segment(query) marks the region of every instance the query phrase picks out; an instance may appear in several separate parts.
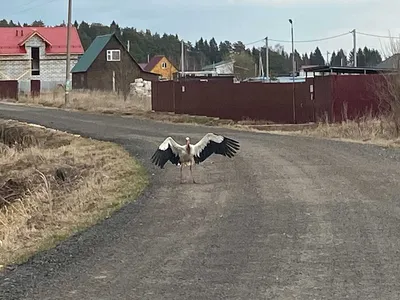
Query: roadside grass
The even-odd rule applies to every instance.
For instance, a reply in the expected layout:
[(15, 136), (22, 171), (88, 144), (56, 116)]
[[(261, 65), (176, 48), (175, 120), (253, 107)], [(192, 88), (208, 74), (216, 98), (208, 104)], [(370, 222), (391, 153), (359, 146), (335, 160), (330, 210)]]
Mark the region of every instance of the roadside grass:
[(366, 116), (353, 120), (348, 120), (338, 123), (319, 122), (310, 128), (303, 128), (302, 130), (294, 131), (293, 134), (321, 138), (325, 138), (345, 141), (349, 141), (374, 144), (386, 147), (400, 147), (400, 140), (396, 132), (396, 126), (390, 119), (383, 115), (378, 117)]
[(166, 112), (155, 112), (150, 110), (151, 102), (144, 105), (138, 103), (149, 101), (149, 99), (143, 100), (139, 100), (131, 95), (126, 102), (122, 96), (112, 92), (72, 90), (70, 94), (70, 102), (64, 105), (64, 91), (59, 89), (51, 93), (45, 94), (42, 93), (39, 97), (33, 98), (29, 96), (21, 97), (18, 102), (28, 105), (52, 107), (70, 110), (76, 110), (94, 113), (110, 114), (124, 116), (131, 116), (163, 122), (210, 126), (217, 126), (248, 131), (268, 132), (282, 134), (298, 135), (372, 143), (387, 146), (397, 146), (399, 142), (394, 130), (395, 125), (388, 116), (383, 115), (379, 117), (373, 117), (369, 115), (356, 119), (333, 124), (323, 121), (317, 123), (299, 124), (276, 124), (267, 120), (259, 120), (245, 119), (240, 121), (236, 121), (229, 119), (223, 119), (212, 117), (181, 114), (177, 114)]
[[(276, 124), (276, 129), (273, 122), (266, 120), (255, 120), (247, 118), (243, 120), (237, 121), (230, 119), (221, 119), (217, 117), (211, 117), (198, 115), (178, 114), (170, 112), (155, 112), (151, 110), (151, 99), (147, 99), (136, 95), (131, 95), (125, 102), (122, 95), (113, 92), (78, 90), (72, 90), (69, 94), (69, 102), (65, 104), (64, 90), (61, 88), (56, 88), (53, 92), (43, 93), (36, 97), (28, 95), (23, 95), (19, 97), (18, 101), (9, 100), (9, 102), (22, 104), (30, 106), (41, 106), (69, 110), (73, 110), (94, 113), (109, 114), (125, 116), (132, 116), (164, 122), (173, 123), (183, 123), (187, 124), (211, 126), (225, 126), (246, 129), (260, 129), (264, 126), (268, 126), (268, 130), (282, 129), (282, 125)], [(292, 131), (293, 125), (283, 125)]]
[(121, 147), (112, 143), (97, 141), (53, 130), (14, 121), (0, 121), (0, 269), (5, 266), (24, 262), (35, 253), (54, 247), (57, 243), (107, 217), (125, 203), (134, 199), (143, 191), (148, 182), (145, 170)]

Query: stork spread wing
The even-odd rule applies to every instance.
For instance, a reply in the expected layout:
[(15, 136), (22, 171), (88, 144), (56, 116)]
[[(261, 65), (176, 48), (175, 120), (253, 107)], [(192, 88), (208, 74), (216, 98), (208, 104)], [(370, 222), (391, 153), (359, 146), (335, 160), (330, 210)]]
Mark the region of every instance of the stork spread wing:
[(151, 158), (152, 162), (153, 163), (158, 166), (162, 169), (164, 166), (168, 161), (168, 159), (172, 163), (176, 165), (179, 163), (179, 149), (180, 145), (175, 142), (171, 137), (167, 137), (164, 141), (158, 148), (155, 152)]
[(194, 146), (194, 159), (197, 164), (202, 162), (214, 153), (226, 156), (230, 158), (234, 156), (237, 150), (239, 150), (240, 146), (238, 142), (232, 139), (225, 137), (221, 135), (217, 135), (213, 133), (208, 133), (196, 144)]

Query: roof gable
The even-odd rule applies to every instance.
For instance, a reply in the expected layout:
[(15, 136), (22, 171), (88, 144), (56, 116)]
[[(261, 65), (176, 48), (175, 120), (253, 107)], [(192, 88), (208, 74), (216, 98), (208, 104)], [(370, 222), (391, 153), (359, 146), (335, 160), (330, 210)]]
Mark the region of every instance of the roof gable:
[[(36, 35), (46, 42), (47, 46), (46, 49), (46, 54), (56, 54), (54, 55), (66, 54), (66, 41), (67, 27), (0, 27), (0, 55), (21, 55), (26, 54), (26, 50), (23, 46), (30, 38)], [(70, 46), (71, 54), (82, 54), (84, 51), (76, 28), (72, 25), (71, 30), (71, 44)]]
[(150, 71), (166, 56), (162, 55), (156, 55), (152, 57), (149, 62), (144, 69), (147, 71)]
[(148, 74), (159, 75), (145, 70), (144, 71), (141, 67), (124, 45), (115, 33), (108, 34), (99, 36), (98, 35), (89, 47), (84, 54), (78, 61), (71, 71), (71, 73), (86, 72), (104, 48), (108, 43), (113, 36), (128, 54), (132, 60), (138, 67), (143, 72)]
[(107, 34), (105, 35), (97, 36), (86, 51), (85, 52), (79, 59), (78, 61), (73, 68), (72, 67), (71, 73), (82, 72), (86, 72), (92, 64), (96, 59), (103, 49), (108, 43), (113, 35), (114, 34)]
[(23, 37), (22, 41), (17, 45), (22, 46), (33, 37), (36, 36), (37, 36), (43, 40), (46, 43), (51, 46), (52, 46), (52, 43), (45, 38), (45, 37), (35, 30), (34, 29), (31, 33), (24, 38)]

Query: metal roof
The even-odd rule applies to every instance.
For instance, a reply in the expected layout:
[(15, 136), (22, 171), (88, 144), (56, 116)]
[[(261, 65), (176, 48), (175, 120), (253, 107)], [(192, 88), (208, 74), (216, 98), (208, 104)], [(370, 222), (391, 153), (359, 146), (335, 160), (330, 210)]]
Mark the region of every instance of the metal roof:
[(222, 61), (212, 64), (207, 65), (202, 68), (203, 71), (212, 70), (216, 67), (219, 66), (227, 64), (230, 64), (234, 62), (231, 60), (225, 60), (223, 61)]
[(71, 73), (86, 72), (113, 36), (116, 38), (116, 39), (131, 58), (136, 65), (138, 66), (142, 73), (144, 73), (152, 75), (159, 76), (159, 74), (144, 70), (141, 67), (134, 58), (131, 53), (127, 51), (126, 47), (124, 45), (115, 33), (110, 33), (112, 34), (107, 34), (99, 36), (98, 35), (80, 59), (71, 71)]
[(384, 68), (370, 67), (335, 67), (324, 65), (320, 66), (317, 66), (305, 68), (304, 67), (303, 71), (308, 72), (317, 72), (338, 73), (343, 73), (362, 74), (369, 74), (386, 73), (395, 71), (395, 69)]
[(386, 69), (388, 69), (394, 68), (399, 69), (400, 67), (400, 53), (397, 53), (385, 60), (376, 66), (379, 68)]
[(86, 51), (85, 52), (79, 59), (78, 61), (71, 71), (71, 73), (86, 72), (110, 40), (113, 35), (114, 34), (107, 34), (105, 35), (97, 36)]
[[(25, 47), (21, 47), (28, 39), (36, 35), (48, 44), (45, 50), (46, 54), (65, 55), (67, 51), (66, 44), (66, 38), (67, 27), (0, 27), (0, 55), (22, 55), (27, 53)], [(83, 54), (84, 52), (78, 32), (76, 28), (72, 25), (71, 30), (70, 49), (72, 54)]]

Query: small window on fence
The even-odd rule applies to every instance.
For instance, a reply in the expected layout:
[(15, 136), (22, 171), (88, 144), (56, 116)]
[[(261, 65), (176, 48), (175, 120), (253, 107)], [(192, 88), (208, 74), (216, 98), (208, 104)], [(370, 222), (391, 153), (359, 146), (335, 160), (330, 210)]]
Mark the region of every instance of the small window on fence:
[(107, 54), (106, 52), (107, 57), (107, 61), (120, 61), (120, 50), (107, 50)]

